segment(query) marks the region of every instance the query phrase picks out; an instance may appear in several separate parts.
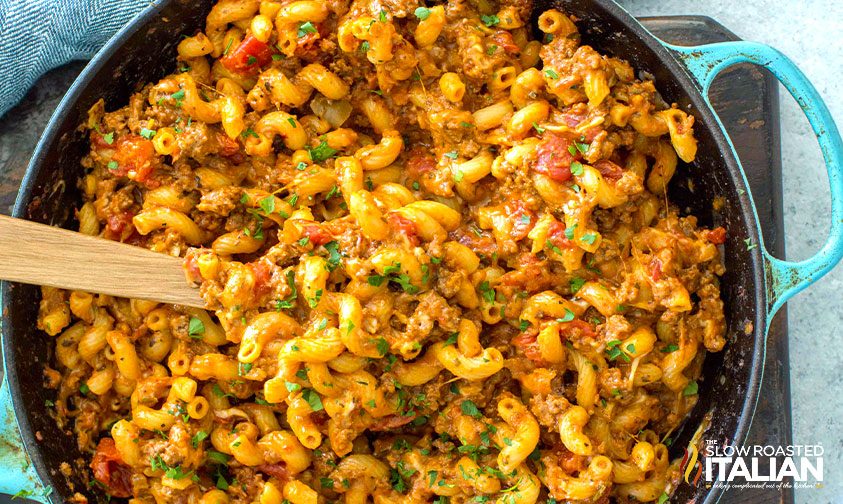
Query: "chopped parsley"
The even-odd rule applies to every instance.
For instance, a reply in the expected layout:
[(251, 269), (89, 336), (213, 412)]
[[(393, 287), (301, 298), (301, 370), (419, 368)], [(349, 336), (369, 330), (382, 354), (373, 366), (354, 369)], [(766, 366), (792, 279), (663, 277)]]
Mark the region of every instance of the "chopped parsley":
[(619, 358), (626, 362), (630, 362), (631, 360), (629, 356), (620, 348), (622, 342), (619, 340), (612, 340), (607, 343), (607, 348), (605, 352), (607, 358), (611, 361), (613, 361)]
[(571, 163), (570, 168), (572, 175), (579, 176), (583, 175), (584, 170), (583, 169), (583, 165), (579, 162), (575, 161)]
[(198, 339), (202, 339), (205, 332), (205, 327), (203, 323), (199, 318), (195, 317), (191, 317), (189, 322), (188, 329), (188, 333), (191, 338)]
[(552, 242), (550, 240), (546, 240), (545, 247), (549, 249), (553, 252), (559, 255), (563, 254), (562, 253), (561, 249)]
[(323, 294), (323, 289), (317, 289), (315, 293), (314, 292), (314, 297), (310, 298), (307, 299), (308, 303), (311, 309), (316, 308), (316, 307), (319, 303)]
[(302, 38), (310, 34), (314, 33), (318, 33), (318, 31), (313, 24), (309, 21), (301, 24), (297, 31), (297, 37)]
[(288, 392), (295, 392), (301, 390), (302, 386), (297, 383), (285, 381), (285, 388), (286, 388)]
[(116, 161), (109, 161), (107, 165), (107, 168), (110, 170), (117, 170), (119, 165), (118, 164)]
[(582, 278), (578, 277), (573, 277), (575, 278), (570, 279), (570, 288), (572, 294), (576, 294), (583, 286), (586, 282), (586, 280)]
[(335, 149), (331, 148), (325, 140), (322, 140), (318, 146), (314, 147), (308, 147), (307, 149), (312, 161), (318, 163), (326, 160), (334, 156), (338, 151)]
[(275, 196), (269, 195), (259, 200), (258, 204), (262, 211), (267, 215), (271, 215), (275, 210)]
[(288, 286), (290, 287), (291, 293), (288, 297), (283, 300), (278, 300), (276, 303), (276, 311), (280, 311), (283, 309), (289, 309), (294, 307), (295, 303), (294, 303), (297, 298), (297, 289), (295, 283), (295, 272), (291, 269), (287, 271), (286, 276)]
[(570, 309), (566, 308), (565, 309), (565, 315), (561, 318), (557, 319), (558, 322), (563, 323), (570, 322), (575, 319), (575, 315)]
[(414, 14), (418, 19), (422, 21), (427, 20), (431, 13), (431, 11), (429, 8), (423, 7), (417, 7), (419, 8), (415, 9)]
[(671, 353), (676, 351), (680, 349), (679, 348), (678, 346), (674, 344), (670, 344), (660, 350), (663, 353)]
[(553, 69), (549, 68), (545, 70), (545, 75), (551, 79), (555, 79), (553, 80), (559, 79), (559, 76)]
[(157, 132), (156, 130), (146, 129), (148, 128), (142, 128), (139, 135), (148, 140), (150, 140), (154, 137)]
[(465, 414), (474, 418), (481, 418), (482, 414), (476, 404), (470, 400), (463, 400), (460, 406), (461, 411)]
[(488, 281), (483, 281), (479, 286), (482, 298), (488, 303), (494, 303), (496, 296), (496, 292), (490, 285)]
[(590, 245), (594, 244), (598, 236), (594, 233), (586, 233), (579, 239), (583, 242)]
[(494, 15), (481, 15), (480, 18), (482, 23), (487, 27), (493, 27), (499, 24), (500, 20), (498, 16)]
[(327, 261), (329, 271), (333, 271), (340, 265), (342, 256), (341, 255), (338, 248), (338, 242), (333, 240), (323, 245), (329, 254)]
[(311, 409), (315, 412), (322, 411), (323, 407), (320, 396), (314, 390), (310, 389), (302, 389), (302, 396), (309, 405)]
[(208, 432), (203, 431), (199, 431), (192, 437), (191, 442), (193, 448), (198, 448), (201, 442), (209, 436)]
[(691, 381), (683, 390), (683, 396), (688, 396), (697, 395), (698, 391), (698, 383), (695, 381)]
[(416, 470), (410, 466), (410, 468), (406, 467), (403, 461), (398, 461), (395, 468), (390, 470), (390, 484), (394, 490), (400, 493), (405, 493), (408, 488), (407, 482), (405, 480), (415, 474)]
[(375, 339), (375, 346), (377, 350), (380, 355), (385, 356), (389, 352), (390, 346), (387, 340), (382, 337)]
[(213, 450), (209, 450), (205, 453), (207, 453), (207, 458), (211, 461), (218, 464), (223, 465), (227, 465), (229, 460), (229, 456), (223, 453)]

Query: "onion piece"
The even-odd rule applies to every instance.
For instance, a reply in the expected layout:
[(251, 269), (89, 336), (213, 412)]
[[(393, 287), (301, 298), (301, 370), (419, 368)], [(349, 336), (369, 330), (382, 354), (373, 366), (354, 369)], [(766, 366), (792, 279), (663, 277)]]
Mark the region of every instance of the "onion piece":
[(311, 100), (310, 107), (314, 114), (327, 121), (334, 128), (340, 127), (351, 115), (353, 108), (349, 101), (343, 100), (332, 101), (322, 95), (318, 95)]

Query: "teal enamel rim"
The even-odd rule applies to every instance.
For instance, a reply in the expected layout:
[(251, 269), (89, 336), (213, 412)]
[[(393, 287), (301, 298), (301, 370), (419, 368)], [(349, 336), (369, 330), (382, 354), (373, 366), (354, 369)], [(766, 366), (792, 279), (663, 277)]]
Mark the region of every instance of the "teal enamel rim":
[(46, 503), (49, 496), (52, 492), (52, 488), (44, 486), (33, 465), (25, 445), (14, 411), (10, 389), (4, 375), (0, 390), (0, 469), (0, 493)]
[[(780, 52), (766, 45), (752, 42), (736, 41), (688, 47), (663, 44), (674, 51), (701, 87), (703, 97), (709, 105), (708, 93), (711, 83), (719, 73), (730, 66), (740, 63), (752, 63), (766, 68), (778, 79), (795, 99), (808, 119), (819, 143), (826, 166), (831, 195), (831, 222), (829, 234), (822, 248), (813, 256), (803, 261), (791, 262), (773, 257), (764, 245), (760, 227), (758, 231), (765, 272), (768, 328), (775, 313), (793, 296), (815, 282), (833, 268), (843, 257), (843, 160), (843, 140), (827, 107), (818, 92), (793, 62)], [(752, 209), (757, 224), (758, 219), (753, 202)], [(734, 147), (727, 134), (726, 138), (734, 152)]]

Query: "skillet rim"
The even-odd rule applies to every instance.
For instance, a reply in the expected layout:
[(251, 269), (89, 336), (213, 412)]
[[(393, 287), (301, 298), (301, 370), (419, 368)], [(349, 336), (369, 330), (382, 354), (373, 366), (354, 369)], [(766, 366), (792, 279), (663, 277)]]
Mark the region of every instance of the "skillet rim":
[[(759, 221), (746, 177), (725, 129), (690, 72), (668, 48), (624, 9), (612, 0), (592, 0), (642, 43), (685, 94), (705, 129), (710, 132), (721, 155), (723, 168), (728, 172), (729, 184), (745, 192), (738, 197), (740, 217), (753, 243), (761, 243)], [(17, 218), (25, 218), (36, 184), (37, 175), (44, 169), (43, 162), (51, 147), (58, 142), (62, 124), (72, 112), (96, 75), (101, 72), (129, 38), (160, 16), (163, 9), (180, 0), (161, 0), (150, 5), (119, 31), (99, 50), (74, 81), (55, 110), (41, 136), (24, 173), (11, 215)], [(731, 443), (740, 444), (745, 440), (754, 415), (763, 376), (763, 364), (766, 352), (766, 279), (761, 247), (748, 251), (747, 268), (751, 269), (752, 284), (747, 291), (752, 293), (754, 312), (753, 349), (749, 372), (745, 383), (746, 387), (739, 414), (733, 422)], [(21, 398), (21, 384), (16, 373), (13, 341), (15, 332), (5, 320), (1, 327), (4, 378), (8, 381), (15, 416), (19, 426), (23, 443), (39, 477), (46, 487), (54, 488), (54, 477), (44, 460), (29, 419), (29, 415), (42, 414), (41, 405), (35, 405), (30, 412)], [(0, 284), (0, 309), (4, 315), (11, 307), (12, 283), (3, 280)], [(717, 502), (723, 492), (722, 486), (716, 486), (705, 492), (704, 503)], [(44, 499), (53, 502), (61, 502), (61, 496), (54, 492)], [(561, 4), (579, 3), (579, 0), (561, 0)]]

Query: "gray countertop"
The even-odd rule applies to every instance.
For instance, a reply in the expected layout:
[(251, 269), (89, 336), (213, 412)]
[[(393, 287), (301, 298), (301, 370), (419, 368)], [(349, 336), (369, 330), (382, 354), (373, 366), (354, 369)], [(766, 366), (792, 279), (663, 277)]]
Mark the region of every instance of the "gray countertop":
[[(843, 406), (837, 386), (843, 373), (843, 347), (841, 343), (843, 315), (843, 267), (838, 266), (827, 276), (788, 303), (793, 440), (795, 444), (822, 444), (824, 448), (824, 485), (818, 489), (797, 489), (796, 503), (837, 503), (843, 501)], [(713, 17), (742, 38), (768, 44), (777, 48), (797, 63), (823, 96), (839, 126), (843, 126), (843, 83), (839, 80), (843, 66), (843, 2), (832, 0), (785, 1), (779, 0), (744, 0), (740, 2), (699, 0), (619, 0), (620, 4), (636, 15), (699, 14)], [(781, 88), (781, 125), (786, 247), (789, 260), (807, 258), (821, 247), (829, 227), (830, 197), (822, 158), (808, 123), (793, 99)]]

